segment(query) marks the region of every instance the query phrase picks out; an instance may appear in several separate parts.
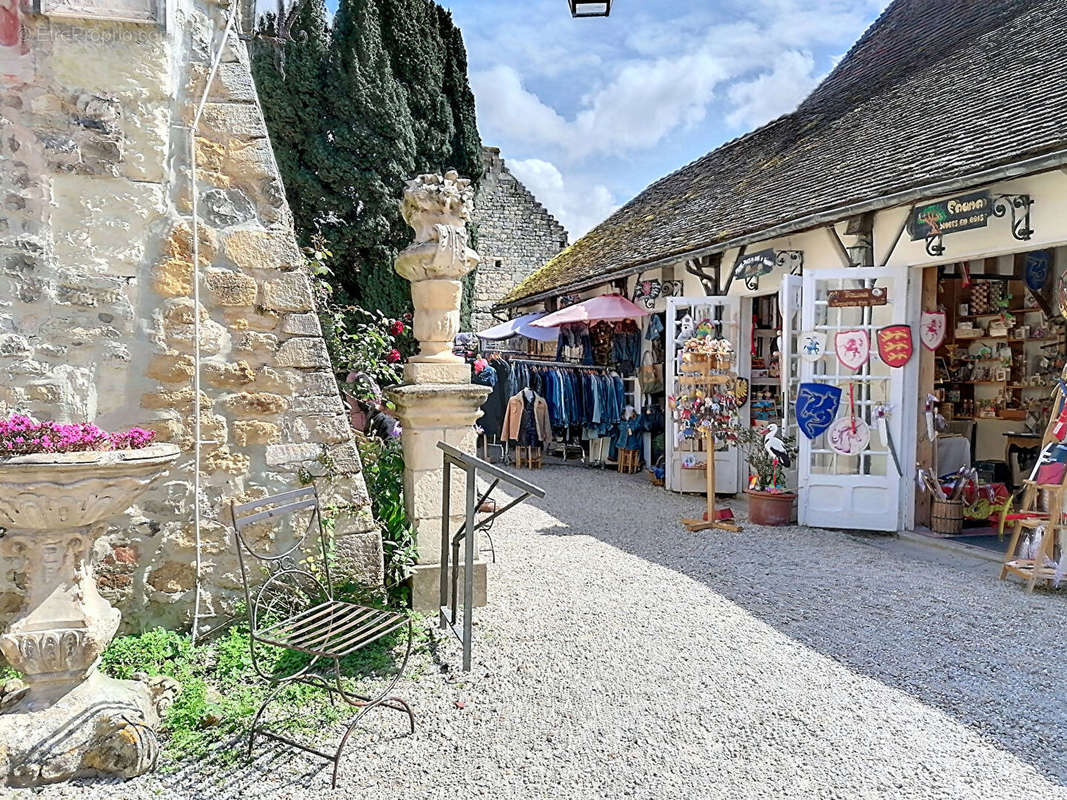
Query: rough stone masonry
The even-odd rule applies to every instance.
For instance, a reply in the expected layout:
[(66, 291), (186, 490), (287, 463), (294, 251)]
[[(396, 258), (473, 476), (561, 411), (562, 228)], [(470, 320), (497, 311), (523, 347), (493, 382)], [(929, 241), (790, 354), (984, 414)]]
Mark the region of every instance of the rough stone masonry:
[[(360, 579), (381, 582), (381, 539), (371, 520), (365, 486), (313, 305), (312, 291), (254, 89), (244, 44), (231, 36), (195, 142), (199, 167), (201, 306), (192, 304), (190, 124), (208, 72), (210, 46), (225, 22), (226, 6), (198, 0), (167, 0), (166, 26), (85, 19), (63, 19), (28, 13), (26, 3), (0, 39), (0, 385), (1, 408), (64, 421), (90, 420), (113, 430), (139, 424), (182, 447), (183, 455), (163, 486), (109, 531), (96, 552), (102, 592), (123, 611), (126, 629), (152, 624), (183, 626), (190, 621), (194, 584), (193, 469), (193, 403), (201, 404), (203, 424), (204, 547), (207, 611), (225, 612), (241, 586), (227, 521), (229, 501), (262, 497), (321, 475), (327, 501), (348, 509), (337, 518), (342, 554)], [(19, 564), (4, 560), (0, 576), (0, 617), (17, 610), (21, 602)], [(201, 316), (202, 392), (193, 397), (195, 314)]]
[(512, 289), (567, 246), (568, 234), (563, 227), (507, 168), (498, 148), (487, 147), (482, 149), (485, 171), (471, 220), (477, 224), (480, 262), (475, 274), (474, 331), (484, 330), (498, 323), (492, 316), (491, 308)]

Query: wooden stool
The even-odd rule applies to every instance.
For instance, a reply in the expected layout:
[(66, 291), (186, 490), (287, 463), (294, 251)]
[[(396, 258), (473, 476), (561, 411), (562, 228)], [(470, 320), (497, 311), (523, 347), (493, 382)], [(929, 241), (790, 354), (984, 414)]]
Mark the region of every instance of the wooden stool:
[(618, 472), (630, 474), (637, 473), (640, 467), (640, 458), (638, 450), (629, 450), (620, 448), (618, 452)]
[(538, 469), (542, 467), (543, 452), (542, 448), (523, 446), (516, 447), (515, 462), (515, 466), (519, 468), (525, 467), (532, 469)]

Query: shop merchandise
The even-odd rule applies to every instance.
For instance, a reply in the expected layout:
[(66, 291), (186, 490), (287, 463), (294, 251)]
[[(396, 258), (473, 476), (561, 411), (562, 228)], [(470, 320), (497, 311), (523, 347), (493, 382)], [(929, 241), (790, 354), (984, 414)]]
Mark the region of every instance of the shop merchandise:
[(813, 363), (824, 355), (826, 347), (826, 340), (827, 336), (824, 332), (812, 331), (805, 331), (800, 333), (798, 338), (799, 354), (801, 358)]
[(600, 321), (592, 325), (589, 330), (592, 346), (594, 365), (606, 366), (610, 364), (614, 351), (613, 339), (614, 333), (614, 324), (607, 321)]
[(492, 442), (499, 440), (502, 422), (508, 400), (515, 392), (510, 391), (511, 381), (511, 367), (507, 361), (494, 354), (490, 354), (489, 359), (488, 369), (493, 371), (495, 376), (493, 383), (486, 383), (482, 385), (492, 385), (492, 390), (482, 407), (483, 416), (476, 422)]
[(912, 335), (910, 326), (902, 324), (882, 327), (877, 332), (877, 342), (879, 358), (890, 367), (897, 368), (905, 366), (913, 354), (913, 348)]
[(593, 364), (593, 352), (588, 324), (579, 322), (561, 325), (558, 329), (559, 334), (557, 344), (556, 361), (562, 361), (566, 359), (589, 365)]
[(797, 424), (801, 431), (810, 439), (815, 439), (827, 430), (836, 418), (842, 394), (841, 387), (823, 383), (803, 383), (799, 385), (795, 409)]
[(541, 447), (552, 441), (552, 433), (547, 404), (544, 398), (529, 388), (525, 388), (511, 398), (508, 402), (502, 425), (501, 438), (524, 447)]
[(637, 324), (632, 320), (625, 320), (614, 323), (613, 333), (613, 352), (614, 362), (623, 377), (629, 377), (634, 375), (640, 361), (641, 341), (641, 333)]
[(928, 312), (921, 313), (920, 324), (920, 339), (925, 348), (935, 352), (941, 345), (945, 338), (947, 327), (946, 315), (944, 311)]
[(851, 330), (849, 331), (839, 331), (835, 337), (835, 352), (842, 365), (853, 370), (858, 370), (869, 360), (870, 346), (869, 333), (865, 330)]

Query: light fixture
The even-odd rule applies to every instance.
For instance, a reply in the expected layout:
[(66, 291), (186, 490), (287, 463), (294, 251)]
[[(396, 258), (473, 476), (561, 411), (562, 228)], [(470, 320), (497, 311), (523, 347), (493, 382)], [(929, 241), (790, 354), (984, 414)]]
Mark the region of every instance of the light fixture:
[(571, 12), (573, 17), (609, 17), (612, 3), (611, 0), (601, 0), (594, 2), (587, 0), (568, 0)]

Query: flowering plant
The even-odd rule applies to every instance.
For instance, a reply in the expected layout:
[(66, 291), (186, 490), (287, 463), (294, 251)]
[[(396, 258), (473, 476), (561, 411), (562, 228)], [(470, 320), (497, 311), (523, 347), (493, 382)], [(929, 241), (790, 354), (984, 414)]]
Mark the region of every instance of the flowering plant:
[(124, 432), (110, 433), (91, 423), (62, 424), (50, 421), (39, 422), (26, 415), (15, 413), (5, 419), (0, 419), (0, 455), (21, 455), (37, 453), (56, 453), (140, 449), (149, 445), (155, 436), (154, 432), (136, 427)]

